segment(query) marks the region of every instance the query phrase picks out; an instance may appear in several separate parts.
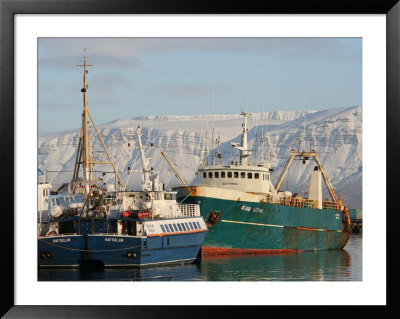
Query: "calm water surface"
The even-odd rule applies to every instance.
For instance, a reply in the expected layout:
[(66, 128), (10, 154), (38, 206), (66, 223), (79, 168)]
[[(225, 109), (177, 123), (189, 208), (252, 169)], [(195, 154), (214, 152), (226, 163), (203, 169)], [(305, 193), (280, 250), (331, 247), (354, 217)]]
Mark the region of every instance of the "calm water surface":
[(352, 234), (349, 241), (344, 250), (332, 251), (308, 252), (286, 255), (251, 256), (241, 257), (213, 257), (204, 258), (200, 263), (181, 266), (167, 266), (138, 269), (108, 269), (93, 271), (54, 269), (39, 270), (38, 280), (43, 281), (362, 281), (362, 234)]

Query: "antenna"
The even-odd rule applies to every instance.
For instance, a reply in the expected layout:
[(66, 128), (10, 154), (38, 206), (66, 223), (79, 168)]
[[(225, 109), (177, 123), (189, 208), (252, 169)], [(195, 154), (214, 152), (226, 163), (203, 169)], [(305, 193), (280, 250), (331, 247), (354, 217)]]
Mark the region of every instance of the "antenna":
[(220, 140), (219, 131), (218, 134), (217, 140), (218, 150), (217, 156), (218, 160), (218, 164), (221, 164), (222, 154), (220, 148)]
[(265, 145), (264, 140), (264, 112), (265, 94), (265, 89), (266, 91), (265, 84), (265, 77), (264, 79), (264, 92), (263, 97), (262, 110), (261, 121), (262, 119), (261, 132), (261, 137), (262, 149), (261, 162), (264, 162), (264, 149)]
[(213, 101), (212, 106), (213, 110), (212, 121), (212, 155), (212, 165), (214, 165), (214, 133), (214, 118), (215, 100), (215, 80), (214, 78), (213, 89)]
[(303, 152), (305, 151), (306, 147), (306, 132), (305, 134), (306, 126), (306, 115), (307, 97), (307, 76), (305, 80), (305, 84), (304, 101), (304, 118), (303, 137), (304, 145)]
[[(206, 164), (207, 166), (209, 162), (208, 155), (208, 141), (207, 137), (208, 137), (207, 131), (206, 129), (205, 142), (206, 146), (205, 150), (206, 160)], [(207, 122), (208, 124), (208, 121)]]
[(257, 157), (258, 143), (257, 145), (258, 131), (257, 120), (257, 116), (255, 116), (255, 141), (254, 145), (255, 145), (254, 149), (255, 153), (255, 162), (257, 162)]

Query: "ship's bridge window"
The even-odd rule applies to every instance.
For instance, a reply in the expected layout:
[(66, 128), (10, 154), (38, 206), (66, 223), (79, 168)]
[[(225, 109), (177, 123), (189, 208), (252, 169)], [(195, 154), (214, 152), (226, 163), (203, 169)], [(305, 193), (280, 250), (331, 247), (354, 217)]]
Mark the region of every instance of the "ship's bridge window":
[(214, 174), (215, 178), (219, 178), (219, 172), (215, 172)]
[(209, 178), (212, 178), (212, 172), (209, 172), (208, 175)]
[(248, 173), (248, 175), (247, 173), (248, 179), (252, 179), (252, 173)]
[(241, 178), (245, 178), (245, 172), (241, 172)]
[(164, 227), (165, 226), (161, 225), (160, 226), (162, 230), (162, 232), (166, 232)]
[(239, 177), (239, 173), (238, 172), (234, 172), (234, 178), (238, 178)]
[(205, 172), (203, 172), (203, 178), (207, 178), (207, 173)]
[(172, 200), (172, 194), (169, 193), (165, 193), (164, 195), (164, 199), (167, 200)]
[(225, 172), (221, 172), (221, 178), (225, 178), (226, 176), (225, 177)]
[(186, 227), (184, 223), (181, 223), (181, 225), (184, 231), (185, 230), (186, 232)]
[(201, 228), (201, 227), (199, 223), (200, 222), (196, 222), (197, 225), (200, 230)]
[(169, 228), (167, 224), (164, 225), (164, 226), (166, 230), (166, 232), (170, 232)]
[(259, 179), (259, 173), (255, 173), (254, 176), (255, 179)]
[(182, 228), (179, 223), (177, 225), (180, 231), (182, 231)]
[(176, 232), (177, 230), (178, 232), (178, 229), (176, 225), (177, 224), (172, 224)]
[(228, 172), (227, 174), (228, 178), (232, 178), (232, 172)]

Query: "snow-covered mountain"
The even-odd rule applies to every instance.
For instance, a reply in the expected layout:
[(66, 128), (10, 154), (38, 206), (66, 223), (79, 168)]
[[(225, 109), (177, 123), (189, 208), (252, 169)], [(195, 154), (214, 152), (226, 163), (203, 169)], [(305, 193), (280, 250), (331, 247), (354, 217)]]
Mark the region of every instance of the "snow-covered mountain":
[[(166, 161), (160, 154), (161, 150), (165, 152), (187, 183), (196, 183), (196, 173), (202, 150), (208, 147), (208, 163), (217, 162), (216, 158), (212, 159), (211, 153), (222, 152), (224, 163), (229, 163), (238, 156), (229, 142), (240, 142), (242, 118), (239, 114), (228, 115), (158, 116), (137, 117), (132, 119), (121, 119), (102, 125), (98, 125), (101, 135), (120, 174), (128, 189), (138, 189), (141, 184), (141, 165), (135, 128), (139, 125), (142, 129), (142, 141), (147, 147), (145, 152), (155, 172), (159, 173), (160, 179), (167, 188), (181, 184)], [(249, 160), (253, 162), (260, 162), (262, 157), (270, 160), (274, 169), (271, 179), (276, 180), (288, 157), (291, 149), (311, 151), (315, 149), (332, 183), (344, 200), (345, 204), (351, 208), (362, 207), (362, 106), (355, 106), (321, 111), (308, 111), (304, 119), (303, 111), (280, 111), (262, 113), (257, 113), (250, 116), (248, 124), (249, 128), (248, 137), (252, 155)], [(56, 190), (62, 183), (71, 181), (79, 138), (79, 129), (64, 132), (41, 135), (38, 139), (38, 166), (43, 172), (47, 170), (47, 178)], [(308, 189), (309, 178), (315, 163), (308, 161), (304, 164), (300, 161), (294, 161), (281, 188), (304, 194)], [(95, 152), (101, 147), (98, 138), (93, 138), (93, 150), (98, 160), (106, 160), (106, 152)], [(116, 178), (111, 173), (105, 175), (104, 182), (113, 184)], [(100, 171), (112, 171), (111, 167), (105, 167), (100, 164), (93, 169)], [(219, 151), (216, 141), (219, 137), (220, 142)], [(128, 175), (128, 166), (132, 173)], [(326, 191), (323, 197), (329, 197)]]

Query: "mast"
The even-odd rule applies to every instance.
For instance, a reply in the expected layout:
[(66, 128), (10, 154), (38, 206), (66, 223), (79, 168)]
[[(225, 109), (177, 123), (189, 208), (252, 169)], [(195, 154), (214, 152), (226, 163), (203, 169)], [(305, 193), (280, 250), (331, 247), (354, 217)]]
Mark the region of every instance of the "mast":
[(244, 166), (248, 165), (248, 161), (247, 159), (251, 154), (252, 153), (248, 150), (247, 137), (247, 130), (248, 132), (247, 124), (247, 120), (248, 112), (243, 112), (240, 114), (244, 116), (244, 121), (242, 125), (243, 129), (242, 134), (241, 145), (240, 147), (236, 146), (236, 142), (231, 145), (236, 149), (240, 150), (240, 155), (241, 165)]
[(152, 190), (151, 181), (149, 175), (148, 168), (147, 170), (148, 161), (146, 157), (145, 156), (143, 147), (141, 139), (141, 130), (139, 126), (138, 126), (136, 130), (137, 135), (138, 139), (140, 156), (141, 156), (142, 168), (142, 173), (143, 171), (142, 178), (143, 178), (142, 183), (142, 189), (145, 191), (150, 191)]
[(92, 166), (90, 163), (91, 159), (89, 153), (89, 148), (88, 141), (89, 143), (88, 132), (88, 119), (87, 114), (88, 110), (87, 105), (87, 76), (88, 71), (86, 67), (93, 66), (92, 64), (88, 64), (86, 58), (86, 49), (84, 49), (83, 64), (78, 64), (77, 66), (83, 67), (83, 87), (80, 89), (83, 94), (83, 101), (82, 122), (81, 126), (80, 139), (79, 143), (77, 156), (75, 164), (74, 175), (74, 179), (77, 179), (79, 174), (79, 167), (82, 163), (83, 173), (83, 177), (85, 185), (85, 195), (87, 195), (89, 191), (89, 183), (92, 177)]
[[(111, 164), (122, 188), (125, 189), (125, 185), (122, 180), (114, 164), (108, 151), (100, 134), (88, 109), (87, 92), (88, 87), (87, 82), (88, 67), (93, 65), (87, 63), (86, 54), (86, 48), (84, 50), (83, 64), (78, 64), (77, 66), (83, 67), (83, 86), (81, 90), (83, 94), (83, 102), (82, 121), (79, 144), (75, 164), (73, 179), (75, 182), (79, 177), (79, 171), (80, 165), (82, 165), (83, 173), (83, 178), (85, 186), (85, 195), (88, 195), (90, 188), (90, 184), (93, 183), (93, 178), (92, 173), (94, 164)], [(92, 157), (91, 144), (90, 146), (88, 126), (89, 118), (92, 123), (94, 128), (107, 155), (109, 161), (94, 161)]]

